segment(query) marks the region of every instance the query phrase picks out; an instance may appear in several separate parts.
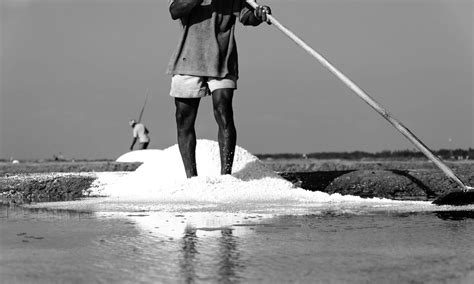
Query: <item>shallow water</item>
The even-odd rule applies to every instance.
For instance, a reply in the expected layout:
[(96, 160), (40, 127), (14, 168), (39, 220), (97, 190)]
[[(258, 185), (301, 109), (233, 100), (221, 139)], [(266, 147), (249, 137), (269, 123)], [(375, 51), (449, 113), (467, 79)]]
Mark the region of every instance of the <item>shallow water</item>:
[[(187, 206), (152, 208), (127, 204), (104, 204), (97, 201), (88, 201), (99, 210), (83, 212), (85, 201), (73, 204), (82, 204), (83, 209), (69, 210), (1, 207), (0, 222), (1, 278), (3, 283), (91, 283), (112, 282), (155, 283), (232, 282), (378, 283), (474, 283), (474, 207), (435, 207), (423, 203), (365, 204), (324, 204), (299, 207), (241, 205), (237, 207)], [(57, 207), (71, 207), (70, 203), (55, 203)]]

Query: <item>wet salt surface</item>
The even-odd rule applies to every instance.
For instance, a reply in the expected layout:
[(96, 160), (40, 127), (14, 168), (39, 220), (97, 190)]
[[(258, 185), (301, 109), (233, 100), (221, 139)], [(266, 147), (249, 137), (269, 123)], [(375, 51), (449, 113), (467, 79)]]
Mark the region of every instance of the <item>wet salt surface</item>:
[(420, 210), (410, 211), (408, 206), (394, 210), (383, 210), (377, 207), (350, 206), (345, 208), (322, 206), (318, 208), (306, 208), (296, 215), (293, 209), (245, 211), (207, 211), (184, 210), (180, 211), (102, 212), (85, 212), (65, 210), (14, 208), (1, 207), (0, 214), (0, 268), (0, 277), (4, 283), (95, 283), (107, 282), (118, 283), (248, 282), (356, 283), (474, 283), (474, 207), (440, 207), (438, 211)]

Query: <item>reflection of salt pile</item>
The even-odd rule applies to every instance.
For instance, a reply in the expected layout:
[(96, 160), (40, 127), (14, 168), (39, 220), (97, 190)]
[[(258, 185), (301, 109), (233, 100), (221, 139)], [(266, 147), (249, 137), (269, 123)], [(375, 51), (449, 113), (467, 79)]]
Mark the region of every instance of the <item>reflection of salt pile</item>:
[(266, 167), (254, 156), (240, 147), (236, 148), (232, 175), (221, 176), (219, 150), (217, 142), (206, 140), (198, 140), (196, 151), (197, 168), (199, 176), (187, 180), (177, 144), (162, 151), (154, 152), (154, 158), (146, 160), (136, 171), (118, 179), (114, 183), (109, 183), (101, 189), (100, 194), (117, 198), (124, 201), (135, 200), (165, 202), (245, 202), (300, 201), (322, 202), (361, 199), (357, 197), (343, 197), (339, 195), (330, 195), (320, 192), (310, 192), (294, 187), (292, 183), (284, 179)]
[(101, 218), (108, 217), (126, 219), (148, 234), (153, 234), (156, 236), (164, 236), (176, 238), (182, 238), (184, 233), (188, 230), (194, 231), (197, 237), (201, 238), (221, 236), (223, 230), (232, 230), (232, 235), (238, 237), (247, 234), (252, 231), (252, 227), (264, 222), (264, 220), (274, 217), (274, 214), (253, 214), (234, 212), (181, 212), (178, 214), (175, 212), (146, 212), (146, 214), (134, 214), (130, 212), (96, 212), (96, 217)]

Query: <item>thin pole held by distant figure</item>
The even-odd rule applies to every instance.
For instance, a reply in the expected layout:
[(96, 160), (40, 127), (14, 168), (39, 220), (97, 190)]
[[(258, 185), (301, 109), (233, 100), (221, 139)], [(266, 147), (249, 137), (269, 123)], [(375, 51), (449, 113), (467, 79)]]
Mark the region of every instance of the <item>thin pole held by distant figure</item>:
[(149, 89), (147, 88), (146, 90), (145, 99), (144, 103), (139, 115), (137, 122), (140, 123), (143, 116), (143, 115), (147, 101), (148, 97)]

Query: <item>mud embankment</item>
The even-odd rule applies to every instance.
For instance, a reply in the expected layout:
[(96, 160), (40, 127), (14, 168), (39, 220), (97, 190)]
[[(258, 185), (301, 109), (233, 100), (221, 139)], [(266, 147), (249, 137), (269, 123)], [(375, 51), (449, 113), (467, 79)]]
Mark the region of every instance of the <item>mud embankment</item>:
[[(432, 200), (443, 194), (460, 189), (458, 185), (447, 178), (445, 174), (432, 163), (428, 161), (356, 161), (334, 160), (290, 160), (286, 161), (264, 161), (270, 168), (280, 173), (285, 178), (303, 188), (313, 191), (321, 191), (329, 193), (335, 193), (357, 195), (365, 198), (376, 197), (405, 200)], [(459, 162), (448, 162), (447, 165), (466, 183), (472, 185), (474, 181), (474, 161), (461, 161)]]

